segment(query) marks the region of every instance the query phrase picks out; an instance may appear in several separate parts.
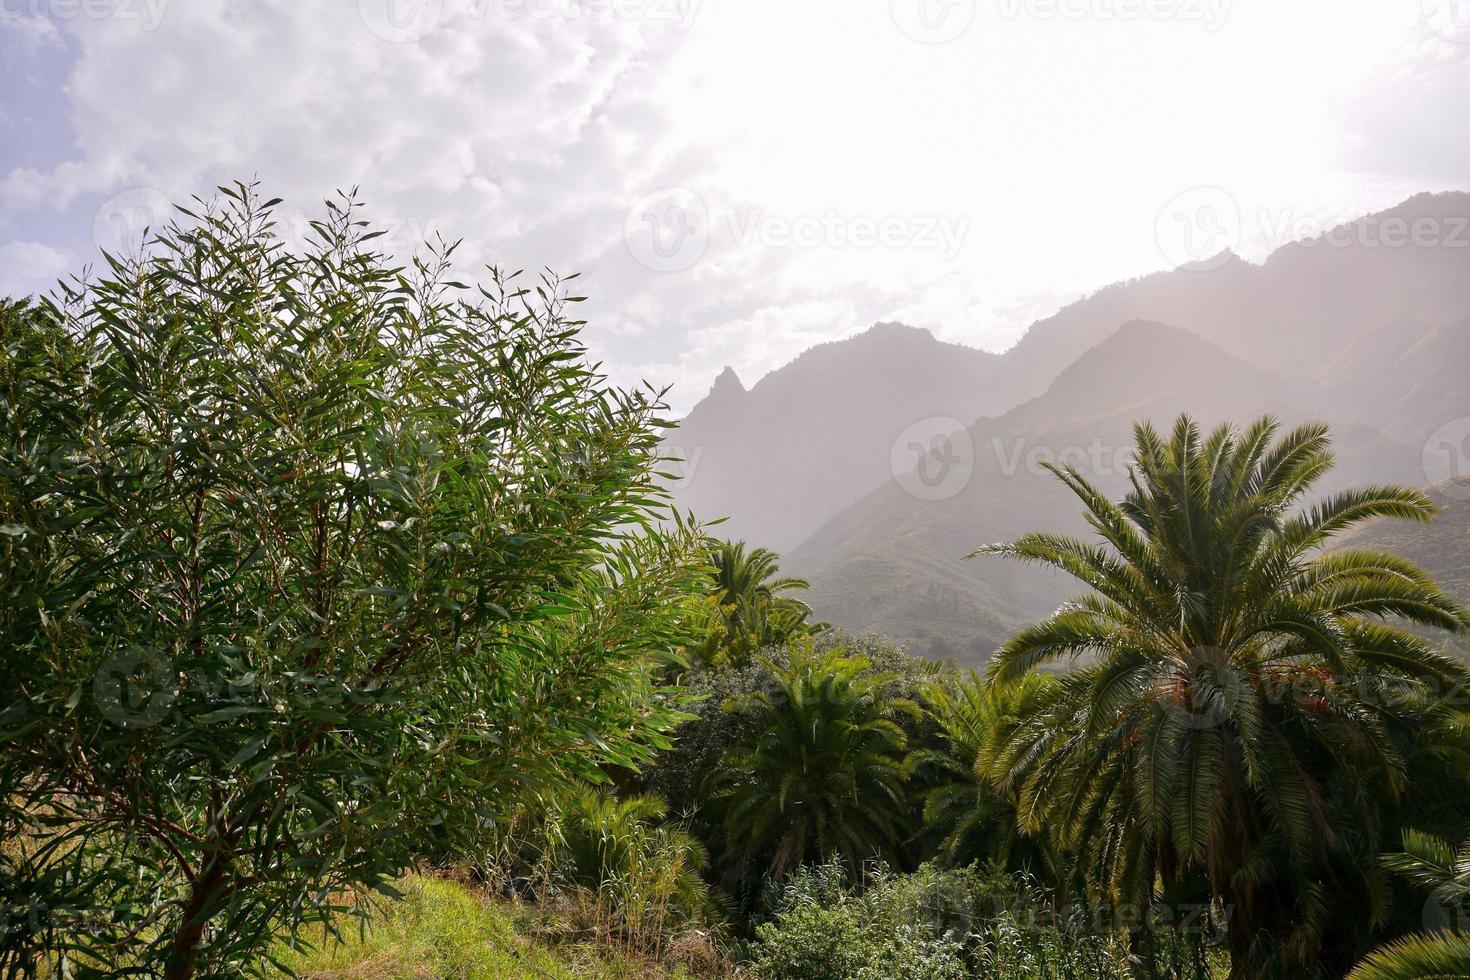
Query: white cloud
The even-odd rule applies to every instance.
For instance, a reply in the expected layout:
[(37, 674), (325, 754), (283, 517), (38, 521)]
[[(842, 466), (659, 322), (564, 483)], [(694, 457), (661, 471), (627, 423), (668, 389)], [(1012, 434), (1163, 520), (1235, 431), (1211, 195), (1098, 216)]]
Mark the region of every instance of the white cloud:
[[(1104, 1), (977, 4), (972, 24), (925, 44), (887, 0), (219, 0), (152, 0), (157, 17), (51, 19), (16, 30), (63, 33), (75, 59), (66, 90), (76, 149), (67, 160), (0, 171), (0, 234), (79, 253), (92, 238), (95, 213), (119, 192), (184, 199), (228, 179), (260, 175), (268, 192), (307, 212), (334, 189), (360, 184), (367, 205), (405, 242), (434, 233), (466, 238), (465, 259), (583, 274), (590, 342), (620, 380), (676, 381), (676, 406), (687, 409), (727, 362), (749, 383), (809, 345), (900, 316), (950, 339), (1004, 349), (1033, 317), (1097, 286), (1165, 265), (1154, 227), (1161, 208), (1183, 188), (1222, 186), (1247, 213), (1352, 214), (1429, 180), (1452, 181), (1463, 131), (1446, 118), (1470, 51), (1427, 31), (1416, 0), (1212, 4), (1218, 24), (1166, 17), (1119, 20)], [(685, 188), (703, 204), (705, 225), (694, 262), (650, 260), (649, 241), (625, 241), (631, 208), (665, 188)], [(929, 247), (916, 227), (926, 219), (959, 230), (946, 248)], [(896, 221), (908, 234), (869, 242), (864, 229)]]
[(8, 34), (17, 39), (25, 47), (33, 49), (42, 45), (54, 43), (59, 39), (59, 33), (52, 22), (41, 16), (15, 15), (7, 13), (0, 13), (0, 34)]
[(18, 297), (49, 292), (56, 282), (71, 270), (71, 258), (60, 251), (42, 243), (27, 241), (11, 241), (0, 246), (0, 296)]

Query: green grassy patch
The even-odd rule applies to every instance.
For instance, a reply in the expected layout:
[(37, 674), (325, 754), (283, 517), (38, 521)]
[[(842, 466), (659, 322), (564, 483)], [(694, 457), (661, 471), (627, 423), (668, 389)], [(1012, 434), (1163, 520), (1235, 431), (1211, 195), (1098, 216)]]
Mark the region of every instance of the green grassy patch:
[(457, 882), (429, 877), (414, 877), (405, 884), (406, 898), (388, 905), (361, 930), (356, 923), (343, 924), (344, 943), (317, 941), (318, 950), (286, 952), (279, 958), (301, 976), (315, 980), (398, 980), (402, 978), (452, 978), (459, 980), (499, 980), (503, 978), (660, 978), (673, 976), (657, 966), (625, 959), (592, 946), (547, 947), (516, 932), (514, 910), (506, 903), (492, 900)]

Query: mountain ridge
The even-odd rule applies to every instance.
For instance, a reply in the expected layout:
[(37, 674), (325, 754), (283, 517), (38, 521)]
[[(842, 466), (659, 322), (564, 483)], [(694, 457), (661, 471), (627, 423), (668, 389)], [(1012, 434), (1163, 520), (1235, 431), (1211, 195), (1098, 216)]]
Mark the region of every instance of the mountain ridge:
[(948, 417), (956, 428), (999, 405), (986, 386), (999, 358), (987, 352), (939, 341), (927, 330), (885, 322), (846, 340), (815, 346), (745, 390), (732, 370), (721, 373), (709, 396), (693, 409), (664, 444), (671, 455), (683, 461), (673, 488), (678, 505), (706, 518), (729, 517), (721, 532), (779, 549), (791, 547), (833, 513), (888, 477), (889, 447), (911, 419)]
[[(1391, 209), (1344, 223), (1310, 241), (1288, 243), (1256, 266), (1231, 253), (1206, 268), (1168, 270), (1109, 285), (1034, 323), (1016, 345), (1000, 356), (937, 340), (929, 331), (885, 321), (853, 337), (816, 346), (745, 389), (731, 371), (704, 400), (674, 435), (700, 452), (700, 466), (675, 488), (676, 500), (703, 519), (732, 515), (719, 533), (785, 552), (789, 570), (815, 580), (811, 597), (819, 615), (850, 628), (880, 627), (934, 655), (980, 661), (999, 636), (1067, 595), (1028, 569), (979, 574), (958, 563), (959, 550), (1033, 529), (1079, 530), (1075, 503), (1034, 472), (1033, 449), (1109, 459), (1115, 479), (1138, 417), (1166, 426), (1179, 411), (1191, 411), (1206, 423), (1275, 414), (1290, 422), (1318, 419), (1331, 423), (1343, 452), (1333, 482), (1430, 482), (1422, 447), (1449, 422), (1470, 419), (1470, 393), (1461, 365), (1470, 362), (1470, 247), (1396, 248), (1374, 239), (1394, 223), (1470, 221), (1470, 193), (1414, 196)], [(988, 497), (974, 499), (974, 486), (950, 499), (930, 500), (952, 477), (939, 466), (959, 441)]]

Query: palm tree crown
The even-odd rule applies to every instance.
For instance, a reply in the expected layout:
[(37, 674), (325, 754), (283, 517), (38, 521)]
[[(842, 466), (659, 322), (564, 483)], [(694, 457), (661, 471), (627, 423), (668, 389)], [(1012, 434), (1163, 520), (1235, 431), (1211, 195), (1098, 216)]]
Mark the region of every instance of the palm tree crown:
[(717, 612), (718, 627), (712, 632), (703, 648), (695, 652), (703, 662), (738, 664), (746, 661), (761, 648), (780, 644), (811, 629), (807, 622), (812, 610), (801, 601), (784, 593), (809, 589), (809, 583), (803, 579), (779, 576), (779, 558), (773, 551), (759, 547), (749, 550), (744, 542), (715, 542), (710, 555), (713, 577), (712, 599)]
[(924, 691), (923, 708), (934, 724), (936, 737), (913, 750), (905, 761), (905, 772), (922, 787), (924, 829), (933, 840), (940, 857), (951, 866), (964, 866), (981, 859), (1017, 870), (1050, 870), (1051, 860), (1044, 841), (1026, 840), (1017, 827), (1015, 794), (993, 785), (980, 765), (985, 748), (1021, 715), (1049, 696), (1047, 689), (1054, 679), (1031, 675), (1014, 684), (990, 684), (973, 671), (966, 677), (935, 681)]
[(918, 709), (910, 700), (888, 697), (883, 690), (897, 675), (871, 671), (863, 658), (808, 654), (788, 668), (773, 668), (773, 689), (754, 692), (738, 708), (753, 714), (753, 737), (732, 747), (711, 780), (715, 798), (724, 808), (724, 837), (741, 865), (762, 864), (771, 877), (780, 879), (802, 862), (840, 857), (854, 873), (869, 859), (894, 857), (893, 847), (903, 836), (907, 805), (902, 767), (906, 736), (894, 717), (902, 713), (917, 717)]

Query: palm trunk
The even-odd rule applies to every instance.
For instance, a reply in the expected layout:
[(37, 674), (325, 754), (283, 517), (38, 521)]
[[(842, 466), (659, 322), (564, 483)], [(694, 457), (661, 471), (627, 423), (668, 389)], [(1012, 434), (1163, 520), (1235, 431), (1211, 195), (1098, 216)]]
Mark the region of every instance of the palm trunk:
[(1131, 976), (1139, 980), (1150, 980), (1157, 975), (1155, 971), (1155, 962), (1156, 952), (1153, 932), (1146, 922), (1142, 927), (1132, 930), (1129, 935), (1129, 950), (1128, 963)]
[[(1279, 955), (1263, 957), (1251, 955), (1262, 933), (1270, 930), (1271, 924), (1290, 921), (1291, 903), (1276, 891), (1262, 895), (1234, 895), (1234, 904), (1229, 907), (1226, 929), (1226, 946), (1230, 960), (1230, 980), (1270, 980), (1289, 975)], [(1267, 943), (1265, 948), (1273, 948), (1275, 943)]]

